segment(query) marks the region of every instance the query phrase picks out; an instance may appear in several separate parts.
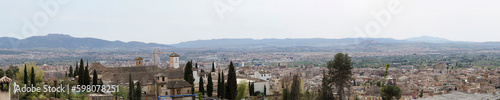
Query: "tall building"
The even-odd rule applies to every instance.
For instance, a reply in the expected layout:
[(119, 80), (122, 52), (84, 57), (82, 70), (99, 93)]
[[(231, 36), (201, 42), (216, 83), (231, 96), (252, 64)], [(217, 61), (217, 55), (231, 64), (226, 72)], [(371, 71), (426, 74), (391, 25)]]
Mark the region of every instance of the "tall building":
[(174, 54), (173, 52), (170, 56), (170, 67), (177, 68), (179, 68), (179, 55), (174, 52)]

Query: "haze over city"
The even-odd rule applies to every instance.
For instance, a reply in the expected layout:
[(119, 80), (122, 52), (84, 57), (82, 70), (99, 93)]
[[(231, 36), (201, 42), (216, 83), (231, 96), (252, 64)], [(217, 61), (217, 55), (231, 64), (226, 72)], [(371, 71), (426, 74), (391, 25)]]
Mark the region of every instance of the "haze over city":
[[(153, 0), (143, 1), (109, 0), (0, 0), (0, 96), (0, 100), (415, 100), (500, 100), (500, 33), (500, 11), (500, 0)], [(47, 87), (49, 91), (38, 91)]]
[[(0, 4), (4, 9), (0, 9), (0, 22), (0, 37), (27, 38), (31, 36), (41, 36), (53, 33), (65, 34), (77, 37), (90, 37), (108, 40), (135, 41), (151, 43), (172, 44), (189, 41), (228, 38), (250, 38), (257, 39), (276, 38), (280, 39), (289, 38), (328, 38), (332, 39), (362, 37), (404, 39), (413, 37), (426, 36), (440, 37), (456, 41), (473, 41), (477, 42), (498, 41), (500, 30), (495, 27), (500, 26), (500, 13), (498, 12), (500, 1), (494, 0), (438, 0), (379, 0), (375, 1), (367, 0), (328, 1), (288, 0), (237, 0), (233, 2), (228, 2), (224, 0), (210, 0), (206, 1), (186, 0), (181, 1), (171, 0), (143, 1), (127, 1), (109, 0), (105, 1), (91, 0), (81, 1), (71, 0), (61, 4), (57, 4), (58, 8), (53, 16), (41, 17), (39, 13), (44, 11), (43, 7), (51, 3), (28, 2), (28, 0), (5, 0)], [(36, 32), (22, 33), (26, 24), (25, 20), (33, 24), (33, 16), (39, 21), (47, 21), (41, 25), (35, 25)], [(366, 26), (371, 26), (367, 30), (375, 33), (366, 33)], [(389, 12), (390, 19), (382, 13)], [(382, 22), (376, 19), (381, 18)], [(357, 31), (358, 27), (361, 32)]]

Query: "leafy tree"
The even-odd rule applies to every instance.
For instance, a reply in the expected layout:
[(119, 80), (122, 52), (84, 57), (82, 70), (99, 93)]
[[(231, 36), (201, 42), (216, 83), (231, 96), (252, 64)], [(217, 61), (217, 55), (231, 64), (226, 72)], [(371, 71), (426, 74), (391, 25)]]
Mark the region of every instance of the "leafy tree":
[(199, 91), (200, 91), (202, 95), (200, 96), (203, 96), (205, 92), (204, 86), (204, 82), (203, 77), (199, 77)]
[(299, 96), (301, 95), (301, 90), (300, 83), (301, 85), (300, 80), (300, 78), (297, 74), (293, 76), (292, 86), (290, 87), (292, 88), (291, 91), (291, 100), (300, 100)]
[(379, 81), (375, 82), (375, 84), (379, 87), (383, 86), (381, 85), (383, 84)]
[(248, 88), (246, 84), (248, 83), (244, 81), (242, 82), (240, 82), (242, 83), (238, 85), (237, 90), (238, 91), (237, 95), (236, 100), (239, 100), (244, 99), (247, 94), (247, 90)]
[(10, 69), (6, 69), (8, 70), (5, 72), (7, 77), (12, 78), (13, 78), (13, 73), (12, 69), (8, 68)]
[[(401, 95), (401, 91), (399, 87), (395, 85), (385, 85), (383, 86), (382, 86), (380, 94), (383, 100), (393, 100), (394, 96), (396, 99), (396, 100), (400, 99)], [(385, 70), (386, 68), (384, 79), (385, 80), (388, 74), (389, 64), (387, 64)]]
[(134, 100), (134, 85), (133, 81), (131, 77), (131, 74), (129, 74), (129, 95), (128, 93), (129, 100)]
[(0, 68), (0, 77), (3, 77), (5, 73), (2, 68), (1, 70)]
[(337, 93), (340, 97), (339, 100), (344, 100), (346, 94), (345, 89), (351, 90), (350, 89), (350, 85), (351, 85), (350, 81), (353, 80), (352, 75), (352, 71), (351, 71), (353, 67), (352, 68), (351, 58), (347, 55), (349, 54), (337, 53), (334, 57), (334, 59), (330, 61), (328, 61), (327, 66), (327, 67), (329, 70), (328, 74), (329, 80), (328, 82), (331, 83), (328, 85), (332, 85), (336, 87)]
[(211, 78), (212, 75), (213, 74), (209, 73), (207, 87), (207, 93), (208, 97), (212, 97), (213, 91), (213, 87), (212, 76)]
[(129, 90), (125, 87), (119, 86), (121, 87), (119, 87), (117, 92), (113, 92), (112, 94), (116, 96), (119, 96), (125, 99), (128, 99), (129, 95), (128, 97)]
[(135, 93), (134, 92), (136, 100), (141, 100), (142, 98), (141, 99), (142, 95), (142, 91), (141, 84), (140, 82), (137, 82), (137, 87)]
[(212, 63), (212, 68), (211, 72), (215, 72), (215, 62)]
[(235, 68), (234, 67), (232, 61), (231, 61), (228, 67), (229, 67), (228, 75), (227, 84), (226, 90), (227, 98), (227, 99), (231, 100), (235, 100), (237, 95), (237, 91), (236, 76)]
[(14, 79), (18, 79), (18, 81), (20, 81), (24, 80), (26, 83), (26, 85), (30, 85), (29, 81), (31, 81), (31, 77), (30, 75), (32, 72), (33, 70), (32, 69), (33, 67), (35, 72), (34, 72), (36, 76), (35, 77), (35, 82), (38, 83), (43, 81), (44, 73), (44, 71), (38, 68), (40, 67), (35, 65), (37, 64), (33, 62), (26, 62), (25, 65), (25, 67), (21, 67), (21, 69), (19, 69), (24, 71), (18, 71), (15, 76), (17, 77)]
[(321, 93), (319, 99), (322, 100), (326, 100), (334, 97), (333, 96), (331, 89), (332, 90), (329, 84), (330, 84), (328, 76), (323, 69), (323, 75), (321, 87)]
[(16, 73), (20, 72), (19, 71), (19, 68), (16, 66), (9, 66), (9, 68), (5, 71), (7, 72), (5, 72), (7, 77), (14, 79), (16, 79), (15, 74)]
[(94, 68), (93, 73), (94, 71), (92, 81), (93, 81), (92, 85), (97, 85), (98, 83), (98, 77), (96, 69), (95, 70)]
[(394, 96), (396, 99), (394, 100), (399, 100), (400, 97), (401, 99), (401, 92), (400, 88), (395, 85), (386, 85), (382, 88), (381, 89), (381, 95), (384, 100), (393, 100)]

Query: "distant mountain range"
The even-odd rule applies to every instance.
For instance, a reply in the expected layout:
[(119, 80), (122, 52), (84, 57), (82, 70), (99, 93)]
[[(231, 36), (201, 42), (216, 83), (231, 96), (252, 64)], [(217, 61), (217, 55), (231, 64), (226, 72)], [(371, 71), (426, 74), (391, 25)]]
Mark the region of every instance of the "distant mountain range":
[(7, 37), (0, 37), (0, 48), (53, 48), (76, 49), (91, 49), (114, 48), (137, 48), (160, 47), (192, 48), (252, 48), (275, 47), (336, 47), (371, 44), (404, 43), (402, 44), (423, 43), (437, 44), (448, 43), (475, 43), (473, 42), (467, 42), (453, 41), (442, 38), (426, 36), (411, 38), (400, 40), (389, 38), (354, 38), (332, 39), (318, 38), (296, 39), (223, 39), (201, 40), (182, 42), (177, 44), (167, 45), (154, 43), (132, 42), (110, 41), (93, 38), (78, 38), (67, 35), (57, 34), (51, 34), (44, 36), (35, 36), (24, 39), (19, 39)]
[(442, 38), (436, 37), (424, 36), (420, 36), (422, 37), (417, 37), (405, 39), (407, 41), (418, 42), (433, 43), (448, 43), (459, 42), (457, 41), (453, 41)]
[(109, 41), (100, 39), (92, 38), (80, 38), (72, 37), (68, 35), (56, 34), (48, 34), (50, 35), (42, 36), (35, 36), (24, 39), (20, 39), (7, 37), (1, 37), (0, 40), (0, 48), (6, 48), (10, 49), (15, 48), (53, 48), (76, 49), (85, 49), (106, 48), (133, 48), (156, 47), (170, 47), (172, 46), (161, 44), (152, 43), (134, 42)]
[(202, 48), (206, 47), (217, 48), (240, 48), (249, 47), (253, 48), (264, 47), (288, 47), (297, 46), (301, 47), (305, 46), (308, 47), (334, 47), (354, 45), (358, 44), (375, 43), (463, 43), (461, 42), (448, 40), (443, 38), (434, 37), (426, 36), (421, 36), (423, 37), (418, 37), (401, 40), (398, 40), (390, 38), (354, 38), (332, 39), (317, 38), (303, 39), (263, 39), (259, 40), (255, 39), (223, 39), (201, 40), (183, 42), (176, 44), (171, 45), (175, 47), (186, 48)]

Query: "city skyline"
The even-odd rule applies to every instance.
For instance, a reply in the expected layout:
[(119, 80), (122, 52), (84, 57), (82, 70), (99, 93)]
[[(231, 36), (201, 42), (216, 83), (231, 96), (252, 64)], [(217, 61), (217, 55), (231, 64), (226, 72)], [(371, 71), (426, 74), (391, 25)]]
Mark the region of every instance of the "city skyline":
[[(495, 10), (500, 9), (493, 0), (468, 1), (452, 1), (448, 0), (440, 1), (389, 0), (375, 1), (362, 0), (350, 1), (306, 1), (302, 0), (284, 1), (253, 1), (229, 2), (220, 0), (212, 1), (162, 1), (140, 2), (87, 1), (49, 2), (6, 1), (0, 5), (9, 9), (1, 9), (0, 12), (5, 14), (0, 18), (2, 22), (0, 32), (0, 37), (13, 37), (22, 39), (33, 36), (42, 36), (53, 33), (66, 34), (76, 37), (90, 37), (113, 41), (117, 40), (126, 42), (137, 41), (149, 43), (172, 44), (189, 41), (229, 38), (241, 38), (264, 39), (275, 38), (279, 39), (292, 38), (324, 38), (333, 39), (362, 37), (403, 39), (422, 36), (438, 37), (456, 41), (471, 41), (478, 42), (497, 41), (499, 31), (494, 27), (500, 25), (499, 15)], [(32, 25), (36, 32), (25, 32), (28, 25)], [(38, 23), (34, 22), (33, 17), (38, 18)]]

